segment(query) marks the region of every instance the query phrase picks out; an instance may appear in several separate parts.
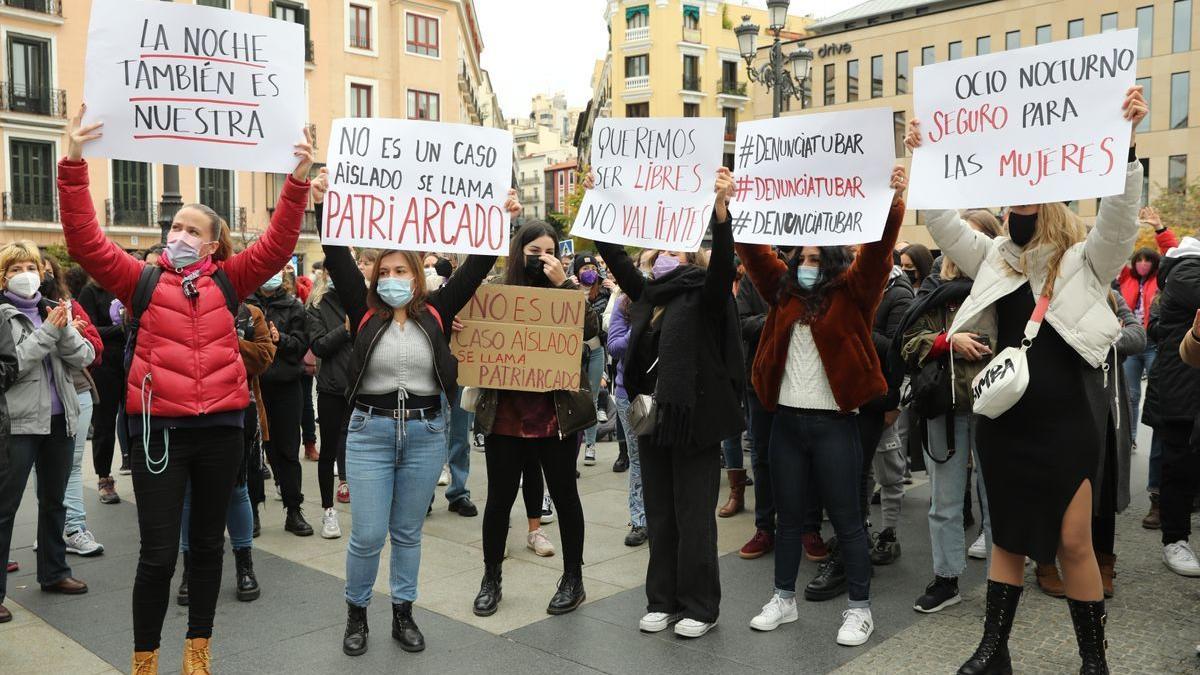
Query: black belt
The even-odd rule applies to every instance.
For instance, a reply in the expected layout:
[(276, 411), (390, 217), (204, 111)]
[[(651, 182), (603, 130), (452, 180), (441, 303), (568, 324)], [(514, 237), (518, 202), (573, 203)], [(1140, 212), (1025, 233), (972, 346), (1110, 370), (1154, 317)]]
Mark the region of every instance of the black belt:
[(423, 419), (427, 420), (437, 418), (441, 413), (441, 407), (427, 408), (417, 408), (397, 409), (381, 408), (368, 405), (361, 403), (355, 403), (355, 409), (364, 413), (370, 416), (387, 417), (397, 420), (403, 420), (407, 421), (417, 419)]

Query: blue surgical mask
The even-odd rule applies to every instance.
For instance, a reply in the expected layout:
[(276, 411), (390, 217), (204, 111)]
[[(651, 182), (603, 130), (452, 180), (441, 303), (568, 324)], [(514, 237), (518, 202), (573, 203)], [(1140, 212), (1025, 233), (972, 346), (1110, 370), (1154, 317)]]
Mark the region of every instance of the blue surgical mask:
[(653, 265), (652, 272), (653, 278), (658, 279), (668, 274), (674, 270), (680, 265), (680, 261), (674, 256), (663, 254), (658, 257)]
[(820, 269), (816, 267), (801, 266), (797, 268), (797, 281), (802, 288), (809, 289), (813, 288), (816, 284), (820, 277)]
[(272, 293), (279, 289), (282, 285), (283, 279), (283, 274), (281, 270), (262, 284), (262, 289), (268, 293)]
[(412, 280), (392, 277), (378, 279), (376, 290), (381, 299), (388, 305), (394, 309), (404, 308), (412, 300)]

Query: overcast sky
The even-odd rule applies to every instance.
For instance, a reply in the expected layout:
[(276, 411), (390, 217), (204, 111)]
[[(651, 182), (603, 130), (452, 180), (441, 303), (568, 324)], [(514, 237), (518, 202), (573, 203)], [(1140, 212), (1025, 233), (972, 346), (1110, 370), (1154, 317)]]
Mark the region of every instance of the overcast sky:
[[(566, 92), (571, 107), (582, 108), (592, 95), (589, 82), (595, 60), (604, 58), (608, 38), (603, 15), (606, 0), (474, 0), (484, 43), (483, 62), (499, 95), (504, 115), (509, 118), (529, 115), (531, 96), (540, 93)], [(790, 13), (800, 15), (811, 13), (819, 19), (858, 4), (863, 0), (793, 0)], [(765, 0), (731, 0), (730, 5), (750, 4), (765, 7)]]

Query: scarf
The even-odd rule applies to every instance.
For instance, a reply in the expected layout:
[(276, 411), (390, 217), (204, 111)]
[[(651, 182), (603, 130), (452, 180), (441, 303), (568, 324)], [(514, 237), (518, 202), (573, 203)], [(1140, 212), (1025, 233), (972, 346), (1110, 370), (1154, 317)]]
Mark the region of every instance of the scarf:
[(655, 434), (659, 444), (676, 446), (690, 444), (697, 387), (697, 365), (699, 361), (699, 339), (706, 329), (700, 324), (705, 310), (700, 305), (700, 291), (705, 283), (706, 271), (694, 266), (685, 266), (651, 282), (644, 289), (641, 303), (649, 312), (643, 330), (651, 330), (650, 321), (658, 308), (664, 309), (658, 324), (659, 336), (657, 353), (640, 355), (631, 362), (644, 373), (657, 359), (655, 396), (657, 413)]

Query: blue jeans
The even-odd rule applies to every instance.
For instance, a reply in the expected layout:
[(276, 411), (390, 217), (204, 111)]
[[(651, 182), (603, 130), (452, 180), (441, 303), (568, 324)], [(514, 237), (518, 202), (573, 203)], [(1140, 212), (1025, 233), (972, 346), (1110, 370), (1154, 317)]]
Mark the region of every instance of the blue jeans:
[[(252, 544), (253, 530), (253, 514), (247, 484), (234, 485), (227, 511), (226, 522), (231, 548), (236, 549), (250, 548)], [(190, 480), (185, 491), (181, 525), (180, 550), (186, 552), (190, 550), (190, 537), (191, 485)]]
[(646, 527), (646, 520), (641, 470), (641, 465), (638, 447), (638, 437), (630, 430), (628, 414), (630, 403), (627, 398), (619, 394), (615, 397), (618, 413), (618, 421), (626, 432), (627, 450), (630, 464), (629, 477), (629, 508), (632, 527)]
[(803, 411), (781, 407), (775, 415), (769, 448), (775, 501), (778, 512), (775, 558), (775, 589), (787, 596), (794, 595), (798, 570), (803, 554), (801, 536), (806, 516), (806, 494), (815, 484), (836, 533), (848, 580), (849, 606), (853, 608), (869, 608), (871, 566), (866, 532), (861, 514), (860, 497), (862, 450), (859, 429), (854, 415)]
[(1157, 347), (1153, 344), (1149, 343), (1143, 352), (1126, 357), (1123, 364), (1124, 375), (1129, 401), (1129, 428), (1131, 436), (1135, 441), (1140, 418), (1140, 408), (1142, 388), (1142, 376), (1151, 370), (1157, 354)]
[(75, 532), (86, 528), (86, 513), (83, 505), (82, 494), (81, 464), (93, 413), (93, 399), (90, 391), (77, 393), (80, 406), (80, 412), (76, 426), (77, 433), (74, 439), (74, 458), (64, 497), (66, 512), (64, 534)]
[[(606, 357), (604, 348), (589, 350), (585, 364), (592, 398), (594, 408), (598, 400), (601, 379), (604, 372)], [(584, 431), (585, 443), (590, 446), (595, 444), (599, 425), (595, 424)]]
[(474, 414), (463, 410), (460, 405), (463, 387), (459, 387), (454, 401), (450, 402), (447, 430), (448, 462), (452, 481), (444, 493), (448, 503), (453, 503), (461, 499), (470, 498), (470, 492), (466, 485), (470, 468), (470, 436)]
[[(967, 542), (963, 522), (964, 502), (968, 471), (968, 457), (974, 452), (975, 416), (970, 413), (960, 413), (955, 416), (954, 432), (956, 453), (947, 462), (940, 463), (927, 459), (926, 466), (930, 478), (932, 498), (928, 516), (934, 571), (937, 576), (958, 578), (965, 571)], [(946, 422), (944, 416), (929, 420), (927, 424), (929, 452), (940, 459), (946, 457), (948, 450)], [(991, 529), (989, 509), (981, 472), (976, 470), (976, 488), (981, 504), (983, 526), (989, 557), (991, 552)], [(979, 467), (979, 460), (976, 454), (974, 466)]]
[(353, 515), (346, 565), (346, 600), (362, 608), (369, 604), (378, 570), (381, 550), (389, 534), (391, 543), (390, 584), (392, 602), (415, 601), (420, 560), (422, 527), (443, 465), (447, 460), (446, 417), (440, 414), (430, 419), (415, 419), (404, 422), (388, 417), (369, 415), (356, 408), (351, 414), (348, 430), (346, 457), (348, 481), (353, 497)]
[(740, 434), (722, 441), (722, 451), (725, 463), (725, 468), (737, 470), (744, 469), (744, 464), (742, 444), (742, 435)]

